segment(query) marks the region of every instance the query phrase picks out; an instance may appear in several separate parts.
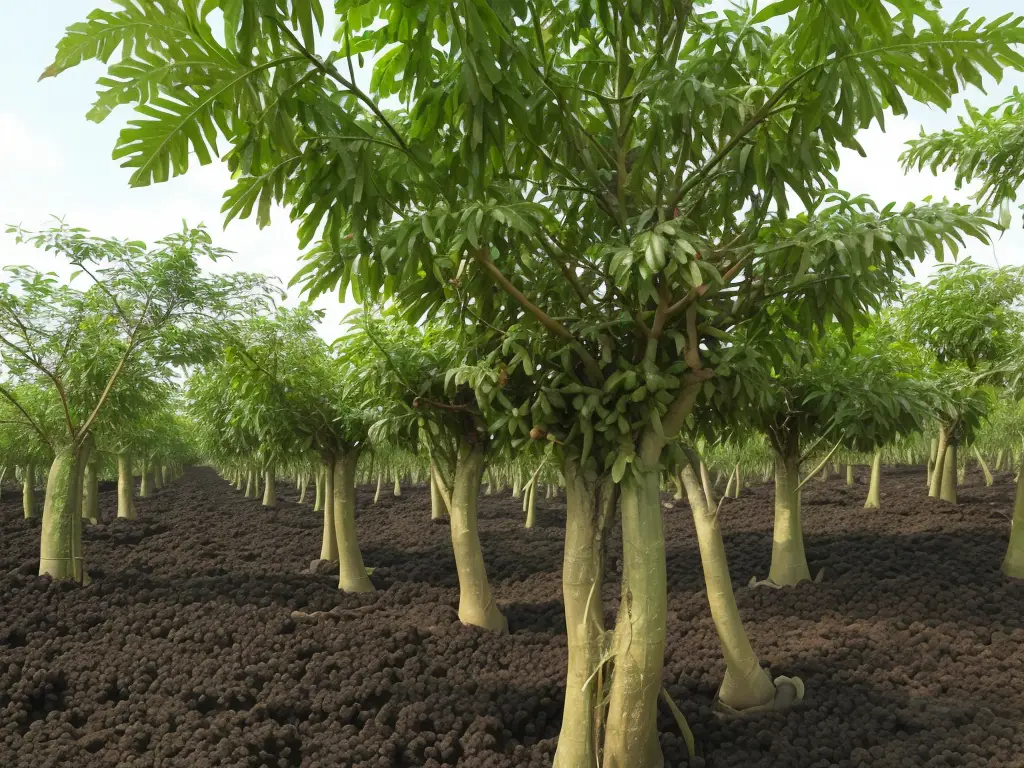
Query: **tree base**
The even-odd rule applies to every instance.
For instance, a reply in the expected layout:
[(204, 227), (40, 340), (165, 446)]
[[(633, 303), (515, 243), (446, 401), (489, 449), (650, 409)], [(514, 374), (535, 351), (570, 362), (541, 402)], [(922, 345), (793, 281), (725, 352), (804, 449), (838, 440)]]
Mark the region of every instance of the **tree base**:
[(801, 678), (780, 676), (775, 678), (773, 682), (775, 693), (772, 700), (764, 704), (752, 706), (742, 709), (735, 709), (727, 705), (716, 696), (712, 709), (717, 714), (724, 717), (740, 717), (749, 714), (772, 711), (784, 711), (797, 702), (803, 700), (805, 693), (805, 686)]

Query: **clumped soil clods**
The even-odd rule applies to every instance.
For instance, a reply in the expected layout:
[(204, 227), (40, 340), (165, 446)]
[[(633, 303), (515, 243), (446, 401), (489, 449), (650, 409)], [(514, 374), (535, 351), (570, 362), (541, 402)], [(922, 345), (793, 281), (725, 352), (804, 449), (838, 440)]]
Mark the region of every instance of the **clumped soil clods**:
[[(321, 516), (282, 487), (279, 510), (266, 511), (205, 469), (195, 469), (151, 499), (137, 499), (139, 519), (86, 527), (85, 544), (93, 584), (81, 589), (37, 578), (38, 524), (21, 520), (20, 495), (8, 489), (0, 503), (0, 766), (170, 766), (549, 767), (558, 731), (566, 650), (560, 595), (562, 501), (538, 499), (536, 528), (522, 529), (521, 503), (505, 495), (482, 499), (480, 530), (493, 589), (508, 619), (511, 635), (502, 638), (459, 625), (456, 577), (447, 526), (429, 523), (429, 491), (409, 488), (373, 507), (371, 487), (359, 491), (359, 537), (377, 592), (346, 596), (335, 589), (335, 575), (309, 573), (309, 561), (319, 552)], [(808, 699), (790, 711), (719, 721), (710, 708), (723, 665), (706, 604), (692, 523), (685, 505), (665, 502), (670, 595), (664, 684), (688, 719), (704, 755), (693, 762), (707, 767), (784, 768), (951, 766), (1024, 767), (1024, 584), (1007, 580), (997, 571), (1006, 543), (1013, 488), (1005, 473), (991, 490), (970, 477), (957, 509), (925, 496), (923, 471), (886, 471), (881, 512), (861, 510), (866, 487), (811, 481), (803, 492), (806, 545), (812, 573), (825, 566), (824, 583), (780, 590), (745, 587), (751, 576), (766, 577), (771, 546), (771, 487), (761, 485), (722, 505), (722, 520), (738, 602), (755, 648), (774, 673), (803, 677)], [(664, 705), (659, 720), (667, 766), (686, 765), (685, 748)], [(617, 600), (616, 559), (611, 559), (604, 603), (610, 626)], [(113, 513), (117, 490), (106, 487), (100, 497), (104, 519)], [(333, 610), (332, 616), (292, 617), (292, 613)]]

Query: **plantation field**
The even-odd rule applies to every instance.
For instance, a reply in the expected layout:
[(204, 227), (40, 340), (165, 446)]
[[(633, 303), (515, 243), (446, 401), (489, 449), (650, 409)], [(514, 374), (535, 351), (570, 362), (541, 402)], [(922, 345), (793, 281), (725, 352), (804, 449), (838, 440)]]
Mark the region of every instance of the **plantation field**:
[[(106, 522), (85, 529), (93, 583), (83, 589), (37, 577), (38, 522), (21, 519), (20, 497), (7, 488), (0, 507), (0, 766), (47, 766), (464, 766), (476, 768), (550, 765), (558, 734), (567, 656), (561, 598), (563, 499), (538, 500), (536, 527), (522, 529), (521, 502), (506, 494), (481, 498), (480, 531), (492, 586), (509, 623), (510, 635), (496, 635), (458, 622), (458, 584), (447, 526), (430, 523), (429, 490), (409, 487), (372, 505), (373, 488), (358, 490), (359, 537), (377, 592), (342, 594), (331, 575), (309, 572), (309, 557), (319, 546), (323, 517), (282, 488), (278, 510), (267, 511), (206, 469), (194, 469), (152, 498), (137, 499), (139, 520)], [(709, 709), (724, 667), (709, 613), (691, 516), (683, 503), (664, 496), (669, 580), (668, 643), (663, 681), (693, 728), (705, 767), (824, 768), (828, 766), (1023, 766), (1024, 753), (1024, 585), (999, 574), (1013, 492), (1010, 474), (999, 474), (992, 489), (968, 475), (957, 508), (924, 496), (924, 469), (887, 469), (883, 512), (862, 510), (865, 476), (849, 489), (842, 478), (811, 482), (804, 491), (805, 536), (812, 574), (825, 567), (823, 583), (780, 589), (746, 586), (750, 576), (766, 577), (771, 549), (771, 486), (750, 487), (739, 500), (725, 500), (721, 514), (737, 599), (754, 647), (774, 675), (799, 675), (807, 684), (806, 700), (788, 711), (721, 720)], [(672, 716), (662, 703), (658, 724), (667, 766), (687, 765), (685, 749)], [(609, 624), (618, 603), (617, 560), (610, 557), (604, 603)], [(101, 489), (101, 516), (107, 521), (115, 510), (116, 488)]]

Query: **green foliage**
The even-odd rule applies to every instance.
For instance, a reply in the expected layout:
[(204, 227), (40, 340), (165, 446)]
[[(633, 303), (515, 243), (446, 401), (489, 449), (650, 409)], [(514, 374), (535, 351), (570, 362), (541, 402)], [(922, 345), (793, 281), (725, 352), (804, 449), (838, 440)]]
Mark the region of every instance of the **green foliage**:
[[(1024, 96), (1018, 88), (1014, 88), (1012, 95), (1002, 103), (984, 111), (967, 103), (967, 120), (961, 118), (958, 128), (927, 135), (923, 130), (920, 138), (909, 142), (909, 147), (902, 157), (904, 168), (922, 170), (927, 166), (933, 173), (956, 169), (956, 187), (979, 182), (973, 197), (985, 206), (993, 207), (1016, 200), (1018, 191), (1024, 182)], [(1003, 207), (1001, 223), (1004, 227), (1009, 225), (1009, 210)]]

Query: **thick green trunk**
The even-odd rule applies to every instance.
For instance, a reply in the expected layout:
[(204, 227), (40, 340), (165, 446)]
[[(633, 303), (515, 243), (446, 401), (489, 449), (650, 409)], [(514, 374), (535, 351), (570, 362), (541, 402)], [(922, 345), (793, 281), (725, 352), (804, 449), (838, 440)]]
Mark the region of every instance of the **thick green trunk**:
[(880, 498), (881, 456), (881, 452), (876, 450), (873, 457), (868, 493), (864, 508), (877, 509), (881, 509)]
[(358, 450), (343, 452), (334, 462), (333, 501), (333, 514), (339, 563), (339, 577), (338, 588), (346, 592), (367, 592), (375, 590), (369, 579), (357, 541), (355, 517), (356, 486), (355, 481)]
[(265, 487), (262, 502), (263, 506), (271, 508), (275, 508), (277, 503), (276, 482), (275, 470), (272, 466), (265, 469)]
[(568, 659), (564, 707), (557, 748), (554, 759), (554, 768), (575, 768), (579, 766), (597, 766), (602, 733), (601, 705), (605, 679), (600, 669), (605, 650), (602, 593), (604, 548), (604, 525), (614, 511), (616, 490), (609, 477), (585, 473), (575, 462), (567, 460), (564, 466), (566, 498), (565, 542), (563, 560), (563, 597), (567, 631)]
[(127, 454), (118, 454), (118, 489), (117, 518), (133, 520), (137, 518), (134, 505), (133, 494), (134, 489), (133, 485), (132, 464), (131, 459)]
[(662, 684), (661, 680), (666, 632), (667, 595), (665, 550), (657, 470), (639, 471), (628, 471), (621, 484), (622, 568), (622, 592), (613, 641), (614, 667), (610, 689), (604, 748), (603, 768), (660, 768), (664, 763), (656, 728), (658, 699)]
[(384, 477), (382, 473), (378, 477), (376, 489), (373, 501), (374, 505), (375, 504), (379, 503), (380, 497), (384, 482)]
[(35, 515), (35, 505), (36, 501), (35, 492), (35, 485), (36, 467), (32, 462), (25, 466), (23, 481), (23, 513), (25, 519), (32, 519)]
[(932, 485), (933, 475), (936, 465), (936, 461), (938, 453), (939, 443), (938, 439), (932, 438), (930, 442), (929, 457), (927, 467), (927, 483), (930, 490)]
[(929, 496), (935, 498), (939, 498), (941, 493), (943, 476), (944, 476), (945, 457), (948, 449), (948, 437), (945, 427), (940, 427), (940, 432), (938, 440), (936, 444), (935, 455), (929, 486)]
[(854, 486), (854, 466), (851, 464), (846, 464), (846, 486)]
[(299, 490), (299, 494), (298, 503), (303, 504), (306, 498), (308, 486), (308, 474), (304, 472), (300, 475)]
[(58, 451), (51, 467), (47, 482), (42, 521), (39, 575), (48, 575), (57, 580), (75, 580), (81, 583), (85, 580), (84, 561), (82, 555), (82, 533), (81, 512), (85, 468), (91, 452), (91, 442), (79, 446), (69, 445)]
[(235, 475), (235, 491), (243, 491), (245, 478), (243, 470), (237, 468)]
[(751, 645), (739, 614), (731, 581), (718, 514), (707, 504), (701, 489), (691, 468), (686, 466), (682, 475), (694, 519), (710, 610), (722, 648), (726, 664), (726, 671), (716, 699), (730, 709), (738, 711), (765, 706), (773, 702), (776, 688), (768, 675), (761, 667)]
[(401, 493), (400, 478), (396, 473), (394, 480), (393, 495), (397, 497), (401, 497)]
[(335, 524), (334, 505), (334, 473), (333, 469), (335, 461), (334, 456), (324, 458), (324, 466), (322, 470), (322, 498), (323, 520), (322, 545), (320, 559), (333, 562), (338, 560), (338, 542)]
[(91, 461), (86, 464), (83, 477), (83, 492), (82, 517), (86, 519), (91, 523), (95, 524), (99, 522), (98, 487), (98, 468), (95, 461)]
[(142, 470), (139, 494), (140, 498), (147, 498), (152, 495), (151, 472), (151, 466), (149, 460), (143, 460), (142, 465)]
[(164, 486), (164, 478), (162, 464), (158, 461), (153, 463), (152, 467), (153, 481), (154, 488), (157, 490), (161, 490)]
[(491, 593), (477, 527), (477, 506), (484, 464), (484, 448), (482, 444), (471, 444), (463, 438), (460, 445), (453, 482), (450, 516), (450, 525), (453, 549), (458, 573), (460, 588), (459, 617), (463, 623), (480, 627), (503, 634), (507, 632), (507, 621), (496, 605)]
[(944, 457), (941, 484), (940, 499), (953, 504), (958, 504), (957, 485), (958, 446), (956, 441), (950, 440), (946, 448)]
[(1019, 579), (1024, 578), (1024, 471), (1019, 471), (1016, 486), (1016, 493), (1008, 547), (1000, 570), (1007, 576)]
[(799, 483), (799, 471), (800, 465), (798, 437), (791, 436), (787, 443), (785, 455), (776, 455), (775, 484), (775, 500), (773, 546), (769, 579), (776, 584), (790, 586), (811, 579), (805, 553), (802, 529)]

